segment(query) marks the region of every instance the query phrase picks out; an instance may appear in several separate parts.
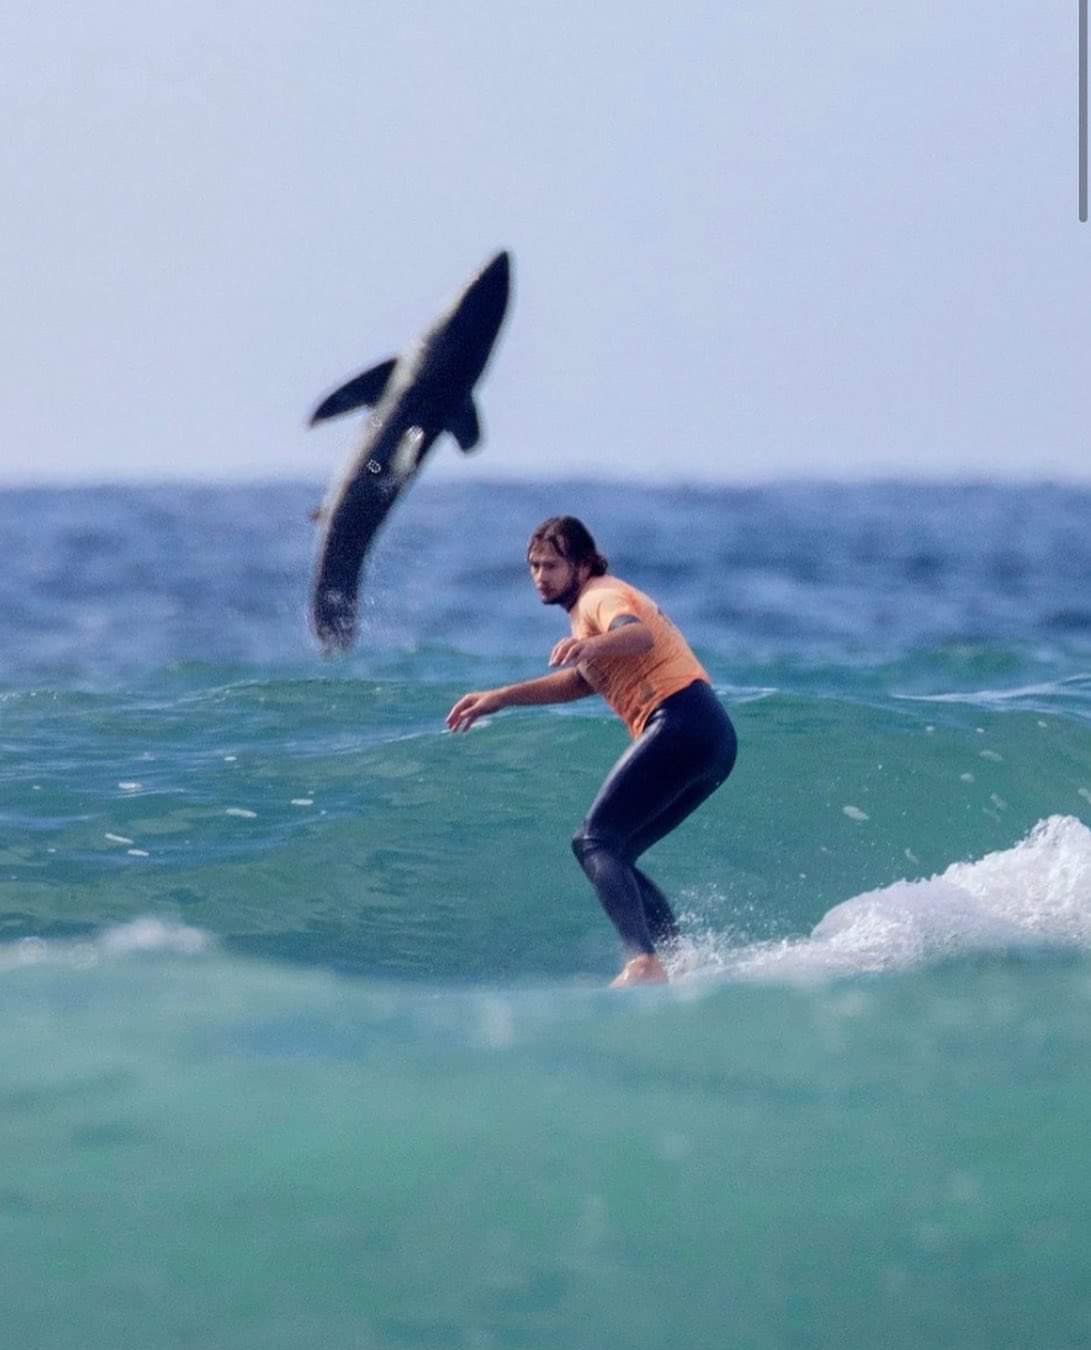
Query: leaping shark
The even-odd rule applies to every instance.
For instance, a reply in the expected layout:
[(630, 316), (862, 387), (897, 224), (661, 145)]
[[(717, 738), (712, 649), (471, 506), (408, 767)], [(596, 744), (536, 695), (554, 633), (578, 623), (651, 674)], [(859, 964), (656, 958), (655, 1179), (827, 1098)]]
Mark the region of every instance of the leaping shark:
[(326, 651), (350, 648), (356, 635), (358, 587), (364, 560), (378, 529), (403, 488), (413, 479), (440, 433), (450, 431), (464, 453), (474, 449), (482, 434), (472, 393), (485, 368), (507, 308), (510, 286), (510, 260), (507, 251), (499, 253), (469, 282), (431, 328), (403, 355), (383, 362), (359, 374), (325, 397), (310, 418), (310, 425), (373, 404), (361, 446), (332, 485), (318, 514), (322, 529), (311, 592), (310, 613), (312, 628)]

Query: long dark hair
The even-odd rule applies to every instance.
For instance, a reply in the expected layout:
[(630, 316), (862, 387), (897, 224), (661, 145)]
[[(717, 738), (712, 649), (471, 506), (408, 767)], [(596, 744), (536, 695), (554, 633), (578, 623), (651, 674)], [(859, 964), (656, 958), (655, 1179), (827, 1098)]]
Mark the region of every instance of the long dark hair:
[(527, 557), (536, 545), (549, 544), (565, 560), (578, 566), (583, 563), (590, 564), (590, 576), (601, 576), (607, 572), (608, 560), (597, 551), (592, 535), (578, 518), (570, 516), (555, 516), (543, 521), (533, 532), (527, 545)]

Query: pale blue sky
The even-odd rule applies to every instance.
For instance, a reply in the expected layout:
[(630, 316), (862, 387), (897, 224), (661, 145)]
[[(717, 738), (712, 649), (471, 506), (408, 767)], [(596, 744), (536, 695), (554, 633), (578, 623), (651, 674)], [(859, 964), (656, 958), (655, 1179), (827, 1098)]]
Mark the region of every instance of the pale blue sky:
[(549, 477), (562, 474), (749, 481), (789, 476), (1091, 477), (1088, 425), (1091, 226), (1077, 222), (1076, 0), (1003, 0), (662, 3), (397, 0), (395, 4), (97, 0), (89, 7), (43, 0), (0, 15), (0, 165), (5, 186), (0, 389), (5, 415), (0, 481), (56, 481), (137, 477), (326, 477), (353, 446), (357, 421), (306, 432), (305, 415), (331, 384), (405, 346), (496, 247), (515, 257), (515, 301), (480, 397), (487, 442), (472, 461), (443, 441), (428, 464), (429, 475)]

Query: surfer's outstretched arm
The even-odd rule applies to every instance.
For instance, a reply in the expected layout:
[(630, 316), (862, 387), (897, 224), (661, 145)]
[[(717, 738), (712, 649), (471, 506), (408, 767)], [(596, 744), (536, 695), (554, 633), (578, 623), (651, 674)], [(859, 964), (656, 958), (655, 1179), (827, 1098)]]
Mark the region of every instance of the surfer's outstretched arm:
[(491, 690), (468, 693), (458, 700), (447, 715), (446, 724), (451, 731), (466, 731), (478, 718), (511, 706), (543, 705), (571, 701), (591, 695), (594, 691), (576, 668), (569, 668), (554, 674)]

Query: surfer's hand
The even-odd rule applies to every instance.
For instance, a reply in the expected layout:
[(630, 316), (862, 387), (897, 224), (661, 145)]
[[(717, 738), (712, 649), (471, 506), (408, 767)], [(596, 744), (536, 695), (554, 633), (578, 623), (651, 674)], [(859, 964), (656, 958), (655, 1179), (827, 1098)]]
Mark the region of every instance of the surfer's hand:
[(584, 638), (566, 637), (558, 642), (552, 650), (549, 660), (550, 667), (578, 665), (582, 661), (589, 659), (594, 653), (594, 638)]
[(479, 717), (498, 711), (503, 705), (496, 691), (478, 691), (468, 693), (458, 700), (447, 715), (446, 724), (449, 730), (453, 732), (468, 730)]

